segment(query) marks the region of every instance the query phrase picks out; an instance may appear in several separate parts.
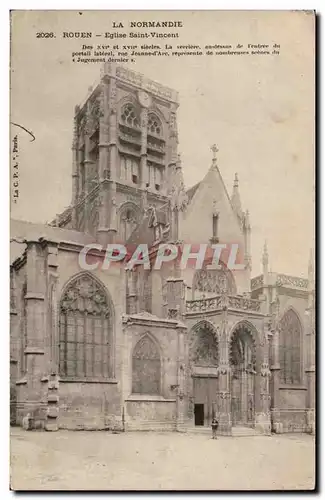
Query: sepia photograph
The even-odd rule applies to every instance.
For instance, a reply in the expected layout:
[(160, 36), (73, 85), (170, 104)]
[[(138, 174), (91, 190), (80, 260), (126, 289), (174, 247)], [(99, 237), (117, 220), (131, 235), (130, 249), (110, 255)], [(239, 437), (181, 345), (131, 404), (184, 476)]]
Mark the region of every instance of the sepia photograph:
[(10, 20), (10, 489), (16, 491), (313, 491), (316, 485), (315, 406), (315, 11), (117, 11), (12, 10)]

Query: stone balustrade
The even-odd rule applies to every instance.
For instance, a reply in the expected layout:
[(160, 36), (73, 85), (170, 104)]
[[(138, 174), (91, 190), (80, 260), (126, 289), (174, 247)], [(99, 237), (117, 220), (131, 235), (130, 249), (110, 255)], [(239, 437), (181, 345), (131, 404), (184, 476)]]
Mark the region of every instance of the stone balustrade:
[(217, 295), (212, 297), (199, 299), (191, 300), (186, 301), (186, 313), (198, 313), (207, 311), (220, 310), (224, 308), (239, 310), (249, 311), (254, 312), (261, 312), (261, 304), (259, 300), (253, 299), (249, 297), (237, 295)]

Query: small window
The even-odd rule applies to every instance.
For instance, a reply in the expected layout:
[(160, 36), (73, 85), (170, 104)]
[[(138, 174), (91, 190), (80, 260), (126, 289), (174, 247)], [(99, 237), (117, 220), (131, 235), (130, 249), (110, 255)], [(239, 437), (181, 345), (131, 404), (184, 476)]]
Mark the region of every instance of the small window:
[(146, 187), (148, 188), (149, 187), (149, 183), (146, 183)]
[(155, 188), (158, 192), (160, 189), (160, 185), (159, 184), (155, 184)]
[(136, 112), (134, 108), (131, 104), (127, 104), (123, 109), (121, 115), (121, 119), (123, 123), (130, 127), (135, 128), (139, 128), (139, 121), (136, 115)]
[(138, 184), (138, 179), (136, 175), (132, 175), (132, 180), (134, 184)]
[(148, 133), (156, 136), (162, 136), (162, 125), (160, 121), (156, 115), (152, 114), (150, 114), (148, 118)]

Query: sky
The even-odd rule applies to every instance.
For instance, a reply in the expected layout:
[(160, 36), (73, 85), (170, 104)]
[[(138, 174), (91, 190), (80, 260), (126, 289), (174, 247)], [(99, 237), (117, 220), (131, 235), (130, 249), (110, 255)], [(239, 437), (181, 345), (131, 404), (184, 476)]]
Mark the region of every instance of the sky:
[[(203, 178), (211, 164), (211, 147), (215, 142), (218, 147), (218, 165), (228, 190), (231, 194), (234, 176), (237, 171), (243, 209), (249, 209), (252, 228), (252, 276), (261, 273), (261, 257), (264, 240), (268, 243), (271, 271), (307, 277), (309, 253), (314, 244), (314, 21), (312, 14), (298, 12), (236, 12), (232, 11), (192, 12), (143, 12), (45, 11), (15, 11), (12, 21), (11, 72), (11, 121), (22, 125), (33, 132), (36, 141), (31, 142), (28, 134), (12, 124), (11, 135), (19, 134), (19, 200), (11, 209), (11, 217), (36, 222), (49, 221), (71, 203), (71, 152), (74, 106), (83, 101), (90, 86), (100, 78), (100, 64), (76, 64), (72, 62), (71, 51), (79, 50), (83, 40), (61, 38), (62, 31), (111, 31), (112, 22), (122, 21), (126, 26), (128, 20), (183, 20), (179, 38), (171, 44), (199, 44), (202, 48), (208, 44), (280, 44), (280, 56), (204, 56), (176, 58), (139, 58), (129, 67), (160, 83), (178, 90), (180, 103), (178, 114), (179, 144), (186, 186), (190, 187)], [(54, 31), (56, 39), (36, 38), (36, 32)], [(146, 43), (165, 44), (159, 40), (145, 40)], [(130, 42), (141, 44), (143, 39)]]

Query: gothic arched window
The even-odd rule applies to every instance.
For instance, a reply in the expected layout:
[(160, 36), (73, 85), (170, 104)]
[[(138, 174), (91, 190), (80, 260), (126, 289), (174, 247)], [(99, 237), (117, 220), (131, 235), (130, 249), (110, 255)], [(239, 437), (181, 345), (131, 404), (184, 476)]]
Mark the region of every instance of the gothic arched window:
[(148, 119), (148, 133), (157, 136), (161, 136), (163, 131), (162, 128), (162, 124), (159, 118), (154, 114), (149, 114)]
[(111, 354), (113, 317), (111, 305), (104, 289), (96, 280), (89, 275), (81, 275), (72, 280), (63, 293), (60, 303), (59, 329), (60, 335), (59, 350), (60, 354), (59, 365), (60, 375), (71, 377), (112, 377)]
[(140, 394), (160, 394), (161, 366), (161, 362), (158, 349), (154, 341), (147, 335), (146, 335), (140, 339), (136, 345), (133, 353), (132, 362), (132, 392)]
[(290, 310), (285, 313), (280, 322), (279, 327), (280, 340), (279, 344), (280, 354), (280, 381), (285, 384), (299, 384), (301, 381), (301, 325), (298, 316), (293, 310)]
[(135, 109), (133, 105), (129, 103), (122, 108), (121, 115), (121, 122), (126, 125), (133, 128), (139, 128), (139, 120)]
[(120, 211), (119, 224), (119, 235), (122, 241), (125, 242), (129, 239), (134, 230), (138, 224), (139, 220), (139, 216), (136, 210), (136, 206), (129, 205), (125, 205)]

